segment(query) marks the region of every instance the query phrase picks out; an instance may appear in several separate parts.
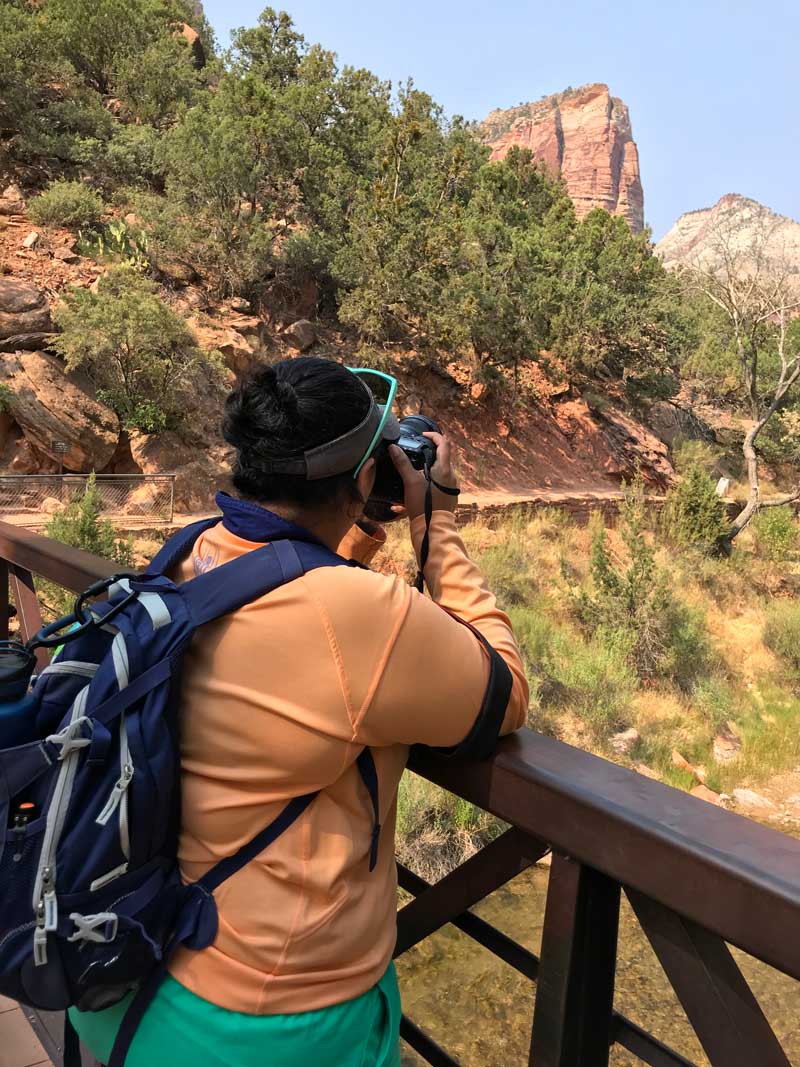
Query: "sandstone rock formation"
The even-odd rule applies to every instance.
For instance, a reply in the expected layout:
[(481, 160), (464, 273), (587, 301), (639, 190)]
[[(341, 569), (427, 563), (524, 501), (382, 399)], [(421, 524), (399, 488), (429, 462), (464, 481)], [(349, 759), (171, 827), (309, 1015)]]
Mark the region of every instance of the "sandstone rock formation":
[(230, 469), (230, 449), (221, 444), (205, 444), (201, 447), (188, 442), (176, 432), (168, 431), (157, 435), (147, 435), (135, 432), (130, 435), (130, 450), (137, 469), (144, 474), (176, 473), (175, 490), (175, 508), (177, 512), (190, 513), (204, 512), (213, 509), (214, 493), (221, 488), (228, 488), (227, 482)]
[(634, 232), (642, 231), (644, 224), (643, 192), (639, 170), (638, 148), (633, 140), (628, 108), (620, 99), (612, 97), (605, 84), (591, 84), (510, 109), (493, 111), (481, 125), (482, 136), (492, 149), (492, 159), (503, 159), (513, 145), (530, 150), (535, 157), (562, 175), (580, 217), (599, 207), (625, 218)]
[(15, 278), (0, 278), (0, 352), (34, 347), (38, 347), (51, 330), (50, 310), (44, 293), (35, 286)]
[(284, 331), (283, 335), (289, 343), (303, 354), (312, 348), (316, 341), (316, 331), (314, 325), (306, 319), (300, 319), (287, 327)]
[[(22, 450), (24, 468), (30, 468), (37, 452), (57, 464), (62, 458), (54, 449), (54, 442), (62, 442), (68, 446), (63, 456), (65, 470), (76, 472), (100, 471), (110, 462), (116, 448), (120, 432), (120, 425), (116, 414), (96, 399), (88, 383), (73, 375), (67, 376), (58, 360), (42, 352), (19, 352), (14, 356), (5, 356), (0, 371), (0, 380), (5, 382), (14, 394), (11, 407), (13, 418), (30, 447)], [(30, 473), (29, 469), (21, 470), (17, 467), (18, 473)]]
[(800, 290), (800, 222), (777, 214), (758, 202), (737, 194), (726, 194), (712, 207), (683, 214), (656, 247), (666, 267), (694, 266), (706, 269), (720, 269), (723, 261), (723, 242), (737, 262), (745, 269), (752, 266), (757, 255), (763, 250), (764, 266), (784, 273), (788, 269), (797, 276), (797, 283)]
[(671, 447), (681, 440), (696, 440), (710, 442), (716, 442), (716, 435), (712, 427), (690, 409), (665, 400), (652, 403), (647, 414), (647, 423), (659, 439)]

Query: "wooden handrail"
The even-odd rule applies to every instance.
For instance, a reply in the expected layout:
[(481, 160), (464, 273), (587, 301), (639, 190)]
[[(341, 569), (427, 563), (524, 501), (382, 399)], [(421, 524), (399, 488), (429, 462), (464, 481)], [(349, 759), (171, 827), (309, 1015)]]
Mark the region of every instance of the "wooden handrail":
[[(743, 1063), (782, 1067), (788, 1062), (726, 947), (726, 941), (800, 980), (800, 841), (554, 739), (524, 729), (500, 742), (494, 757), (482, 763), (457, 764), (427, 749), (412, 749), (410, 769), (512, 825), (516, 829), (453, 873), (436, 889), (404, 869), (400, 879), (418, 898), (400, 913), (399, 952), (450, 921), (530, 977), (536, 974), (543, 990), (537, 999), (532, 1050), (539, 1062), (558, 1067), (606, 1067), (607, 1045), (617, 1041), (651, 1064), (690, 1064), (687, 1060), (612, 1009), (619, 891), (626, 893), (714, 1067), (742, 1067)], [(554, 852), (541, 961), (469, 912), (470, 905), (535, 860), (548, 846)], [(109, 562), (0, 521), (0, 580), (5, 572), (17, 581), (16, 593), (32, 596), (31, 572), (77, 592), (115, 569)], [(432, 1065), (457, 1063), (407, 1019), (402, 1034)]]

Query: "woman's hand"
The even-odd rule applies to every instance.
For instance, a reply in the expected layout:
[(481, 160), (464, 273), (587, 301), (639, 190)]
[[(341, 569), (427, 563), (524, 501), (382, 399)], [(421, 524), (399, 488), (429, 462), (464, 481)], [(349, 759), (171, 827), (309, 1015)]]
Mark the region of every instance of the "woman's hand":
[[(425, 498), (428, 485), (424, 472), (415, 469), (402, 449), (395, 445), (391, 445), (389, 451), (394, 464), (403, 482), (404, 488), (404, 506), (410, 521), (425, 513)], [(427, 432), (424, 435), (434, 442), (437, 448), (436, 459), (431, 469), (432, 480), (446, 487), (456, 487), (456, 482), (452, 467), (452, 450), (449, 440), (439, 433)], [(431, 485), (433, 510), (455, 512), (459, 497), (441, 492), (435, 485)]]

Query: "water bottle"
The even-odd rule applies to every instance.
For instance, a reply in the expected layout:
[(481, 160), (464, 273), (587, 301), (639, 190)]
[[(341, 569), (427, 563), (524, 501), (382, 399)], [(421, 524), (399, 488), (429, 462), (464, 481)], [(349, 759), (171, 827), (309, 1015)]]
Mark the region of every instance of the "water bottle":
[(24, 645), (15, 641), (0, 641), (0, 750), (24, 744), (36, 738), (36, 724), (33, 710), (35, 701), (29, 691), (30, 682), (36, 663), (34, 653)]

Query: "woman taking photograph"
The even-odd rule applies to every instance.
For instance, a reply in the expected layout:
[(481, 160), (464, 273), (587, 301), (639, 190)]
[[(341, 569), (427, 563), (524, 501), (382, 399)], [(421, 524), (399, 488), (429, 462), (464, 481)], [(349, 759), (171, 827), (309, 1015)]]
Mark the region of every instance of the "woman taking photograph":
[[(418, 561), (427, 529), (426, 598), (402, 580), (355, 566), (320, 566), (201, 630), (184, 659), (182, 747), (183, 809), (180, 862), (184, 880), (192, 882), (252, 838), (293, 798), (319, 789), (319, 795), (279, 839), (215, 891), (220, 927), (212, 946), (197, 952), (181, 949), (137, 1030), (125, 1063), (133, 1067), (398, 1067), (400, 1004), (392, 957), (396, 933), (395, 825), (398, 788), (411, 744), (422, 743), (466, 757), (486, 754), (497, 738), (524, 724), (529, 692), (513, 632), (457, 534), (451, 449), (445, 437), (430, 433), (437, 450), (430, 483), (397, 446), (388, 446), (402, 483), (411, 539)], [(362, 375), (324, 359), (300, 358), (265, 367), (228, 397), (224, 433), (235, 450), (233, 481), (238, 496), (218, 495), (223, 520), (202, 534), (173, 577), (185, 581), (270, 542), (289, 537), (321, 545), (363, 566), (375, 555), (386, 534), (362, 516), (375, 479), (375, 451), (397, 436), (397, 421), (376, 402)], [(106, 1063), (129, 999), (101, 1012), (69, 1014), (92, 1054)], [(503, 673), (502, 701), (489, 682)]]

